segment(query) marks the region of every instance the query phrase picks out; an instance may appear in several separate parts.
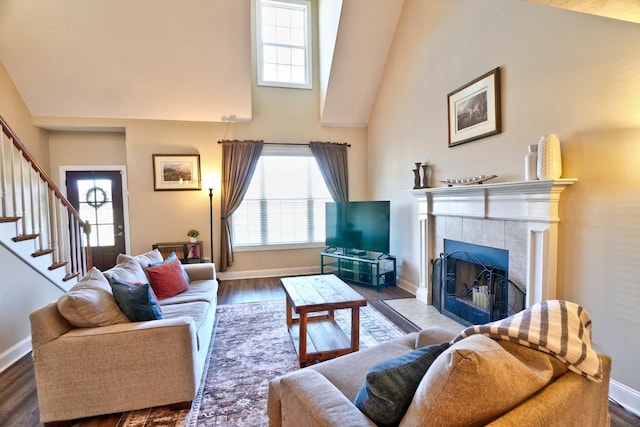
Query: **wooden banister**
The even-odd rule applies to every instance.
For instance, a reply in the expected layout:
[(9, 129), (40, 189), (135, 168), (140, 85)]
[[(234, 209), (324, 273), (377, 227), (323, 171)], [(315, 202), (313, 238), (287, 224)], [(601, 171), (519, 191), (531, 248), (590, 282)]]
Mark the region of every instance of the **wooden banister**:
[[(0, 222), (21, 222), (21, 231), (16, 230), (16, 236), (11, 239), (15, 242), (30, 240), (37, 240), (34, 257), (52, 253), (53, 261), (48, 270), (54, 270), (63, 266), (66, 270), (65, 281), (85, 274), (92, 265), (90, 241), (91, 224), (81, 218), (79, 213), (63, 194), (21, 141), (2, 116), (0, 116), (0, 145), (2, 157), (0, 160), (1, 184), (0, 192), (2, 205), (2, 214), (0, 214)], [(5, 156), (4, 135), (10, 140), (8, 157)], [(11, 214), (6, 213), (7, 203), (13, 209)], [(82, 233), (87, 238), (82, 242)], [(16, 195), (20, 195), (20, 201), (16, 200)], [(16, 161), (15, 151), (19, 153)], [(7, 198), (7, 194), (12, 195), (11, 199)], [(44, 231), (47, 237), (43, 238)], [(10, 175), (11, 181), (7, 182)]]
[(6, 135), (10, 137), (14, 145), (22, 154), (25, 159), (30, 163), (37, 173), (41, 176), (42, 180), (46, 182), (48, 187), (67, 209), (70, 213), (78, 219), (83, 226), (84, 222), (77, 211), (61, 192), (41, 166), (37, 162), (33, 156), (29, 153), (26, 147), (8, 125), (4, 119), (0, 114), (0, 125)]

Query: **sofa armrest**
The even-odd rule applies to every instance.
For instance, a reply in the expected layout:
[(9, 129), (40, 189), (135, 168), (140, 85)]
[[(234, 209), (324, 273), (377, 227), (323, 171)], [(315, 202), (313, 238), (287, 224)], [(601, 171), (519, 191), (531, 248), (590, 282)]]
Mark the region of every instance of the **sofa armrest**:
[(32, 348), (34, 349), (55, 339), (70, 331), (74, 328), (60, 313), (55, 301), (31, 313), (29, 316), (31, 327), (31, 336)]
[(426, 328), (418, 332), (418, 336), (416, 337), (416, 341), (415, 348), (419, 348), (430, 345), (450, 341), (457, 335), (452, 332), (439, 326), (434, 326), (432, 327)]
[(596, 383), (570, 371), (568, 371), (546, 387), (521, 404), (492, 422), (487, 426), (496, 427), (505, 427), (519, 425), (539, 426), (562, 425), (591, 426), (608, 426), (610, 422), (608, 410), (608, 393), (611, 365), (611, 357), (600, 354), (604, 377), (602, 382)]
[(198, 263), (196, 264), (184, 264), (183, 267), (189, 277), (192, 281), (199, 280), (216, 280), (216, 272), (214, 263)]
[(297, 427), (301, 425), (308, 427), (326, 427), (342, 425), (353, 427), (367, 427), (376, 426), (369, 419), (332, 384), (321, 374), (311, 369), (303, 369), (283, 376), (280, 380), (282, 427)]
[(34, 348), (33, 354), (41, 421), (46, 422), (71, 419), (107, 413), (122, 412), (142, 408), (192, 400), (197, 390), (196, 353), (197, 344), (196, 325), (190, 316), (177, 318), (119, 324), (96, 328), (77, 328)]

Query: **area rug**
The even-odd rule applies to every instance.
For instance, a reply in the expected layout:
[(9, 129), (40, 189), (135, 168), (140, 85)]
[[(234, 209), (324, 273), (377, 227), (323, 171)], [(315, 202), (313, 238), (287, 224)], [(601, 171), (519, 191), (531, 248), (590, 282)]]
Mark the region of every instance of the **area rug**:
[[(123, 414), (117, 427), (144, 427), (245, 426), (256, 427), (269, 425), (266, 411), (268, 384), (271, 379), (300, 368), (293, 344), (286, 327), (284, 300), (255, 303), (220, 305), (217, 309), (217, 322), (204, 376), (198, 393), (190, 410), (174, 411), (167, 407), (160, 407)], [(360, 347), (365, 348), (404, 335), (401, 330), (373, 307), (365, 306), (360, 311)], [(346, 333), (350, 335), (350, 310), (336, 311), (336, 321)]]

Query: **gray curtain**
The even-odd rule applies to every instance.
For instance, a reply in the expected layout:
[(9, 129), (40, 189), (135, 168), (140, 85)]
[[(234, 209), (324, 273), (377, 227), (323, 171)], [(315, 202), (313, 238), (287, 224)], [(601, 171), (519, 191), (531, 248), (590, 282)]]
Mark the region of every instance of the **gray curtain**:
[(222, 178), (221, 201), (221, 254), (219, 271), (223, 272), (233, 264), (233, 246), (229, 221), (228, 220), (241, 203), (247, 190), (263, 148), (263, 141), (222, 141)]
[(345, 202), (349, 200), (348, 183), (348, 176), (347, 153), (348, 144), (324, 142), (312, 142), (309, 144), (313, 155), (317, 162), (329, 191), (334, 201), (341, 202)]

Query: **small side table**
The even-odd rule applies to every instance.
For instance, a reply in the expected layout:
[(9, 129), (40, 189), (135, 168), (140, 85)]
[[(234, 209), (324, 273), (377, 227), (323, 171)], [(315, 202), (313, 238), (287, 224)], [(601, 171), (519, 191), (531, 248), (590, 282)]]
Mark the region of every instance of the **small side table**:
[(182, 264), (202, 263), (203, 261), (202, 255), (203, 241), (198, 241), (194, 243), (188, 242), (167, 242), (155, 243), (152, 245), (152, 249), (158, 249), (165, 259), (174, 251)]

